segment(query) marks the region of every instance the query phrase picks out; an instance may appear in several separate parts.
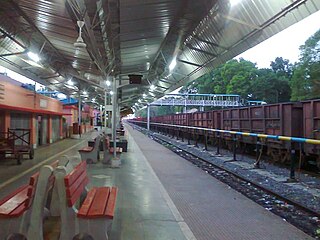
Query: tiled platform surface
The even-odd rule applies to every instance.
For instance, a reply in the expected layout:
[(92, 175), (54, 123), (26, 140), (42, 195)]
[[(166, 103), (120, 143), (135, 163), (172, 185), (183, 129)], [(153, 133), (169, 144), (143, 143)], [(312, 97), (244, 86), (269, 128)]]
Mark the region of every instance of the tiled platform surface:
[(301, 231), (247, 198), (220, 182), (185, 160), (174, 154), (169, 150), (145, 136), (136, 130), (128, 127), (130, 133), (146, 158), (147, 159), (185, 221), (190, 228), (197, 240), (209, 240), (218, 239), (222, 240), (233, 239), (251, 239), (255, 240), (260, 239), (272, 240), (279, 239), (313, 239)]

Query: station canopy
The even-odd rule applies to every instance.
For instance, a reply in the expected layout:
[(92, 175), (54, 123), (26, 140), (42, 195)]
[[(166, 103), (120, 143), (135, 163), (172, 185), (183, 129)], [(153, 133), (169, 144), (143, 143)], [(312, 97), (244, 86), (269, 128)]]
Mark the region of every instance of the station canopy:
[[(0, 7), (0, 65), (26, 76), (46, 86), (51, 90), (57, 90), (69, 96), (78, 98), (81, 93), (83, 98), (90, 102), (93, 97), (98, 104), (104, 105), (105, 91), (110, 92), (111, 88), (106, 84), (106, 80), (115, 81), (117, 85), (117, 95), (121, 110), (125, 111), (138, 104), (144, 105), (155, 100), (185, 84), (196, 79), (216, 67), (320, 9), (320, 0), (112, 0), (1, 0)], [(34, 59), (37, 55), (41, 59)]]

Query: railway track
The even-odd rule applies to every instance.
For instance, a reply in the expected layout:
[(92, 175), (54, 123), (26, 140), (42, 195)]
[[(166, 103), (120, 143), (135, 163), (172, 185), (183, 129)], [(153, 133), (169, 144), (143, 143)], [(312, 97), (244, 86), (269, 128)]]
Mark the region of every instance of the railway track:
[[(270, 188), (258, 181), (253, 180), (243, 171), (238, 171), (220, 164), (215, 161), (213, 161), (214, 157), (209, 157), (200, 150), (179, 143), (173, 139), (164, 135), (150, 132), (143, 128), (135, 126), (135, 127), (148, 136), (171, 150), (185, 159), (189, 161), (210, 175), (225, 183), (230, 187), (236, 190), (270, 211), (279, 216), (285, 221), (287, 221), (311, 236), (316, 238), (320, 238), (320, 211), (305, 204), (301, 203), (301, 201), (306, 203), (304, 200), (296, 201), (294, 195), (299, 193), (291, 194), (289, 191), (288, 195), (284, 194), (277, 190)], [(318, 201), (318, 207), (320, 206), (320, 202), (316, 198), (315, 205)], [(309, 205), (313, 205), (314, 203), (309, 203)], [(231, 162), (230, 160), (224, 162)]]

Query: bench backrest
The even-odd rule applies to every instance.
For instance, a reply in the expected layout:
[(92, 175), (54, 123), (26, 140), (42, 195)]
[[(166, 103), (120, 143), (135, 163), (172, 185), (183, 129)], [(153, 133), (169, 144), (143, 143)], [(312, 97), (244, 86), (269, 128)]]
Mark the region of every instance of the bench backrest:
[(103, 151), (107, 151), (110, 147), (110, 142), (109, 137), (105, 136), (104, 138), (103, 136)]
[(89, 181), (86, 170), (87, 165), (85, 161), (83, 161), (78, 165), (68, 174), (64, 177), (64, 181), (66, 193), (67, 203), (69, 207), (72, 207), (80, 197), (85, 188)]
[(41, 167), (39, 172), (35, 174), (30, 178), (28, 195), (30, 200), (28, 203), (31, 208), (30, 220), (28, 230), (28, 239), (39, 239), (37, 238), (33, 237), (37, 235), (42, 236), (43, 232), (43, 220), (48, 193), (52, 187), (54, 183), (53, 167), (49, 165), (45, 165)]
[[(29, 199), (28, 198), (27, 206), (30, 207), (34, 198), (40, 173), (40, 171), (32, 175), (29, 180), (29, 187), (27, 195)], [(45, 196), (47, 196), (47, 193), (51, 190), (54, 185), (54, 183), (55, 179), (53, 174), (53, 170), (52, 171), (49, 177), (48, 175), (48, 180), (44, 180), (47, 181), (45, 189)], [(51, 164), (51, 168), (54, 169), (58, 166), (59, 161), (57, 160)]]
[(93, 151), (98, 151), (100, 146), (101, 138), (101, 137), (99, 134), (95, 139), (95, 141)]

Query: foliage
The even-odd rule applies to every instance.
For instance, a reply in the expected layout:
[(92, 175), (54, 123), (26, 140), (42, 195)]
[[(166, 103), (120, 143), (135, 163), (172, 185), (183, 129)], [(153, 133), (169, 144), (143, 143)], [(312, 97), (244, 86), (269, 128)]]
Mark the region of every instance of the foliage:
[[(151, 106), (150, 109), (150, 115), (151, 117), (156, 116), (160, 116), (165, 115), (174, 114), (178, 112), (182, 112), (183, 108), (184, 107), (178, 106)], [(138, 117), (147, 117), (147, 109), (145, 108), (140, 110), (135, 114)]]
[[(298, 63), (292, 64), (286, 58), (278, 57), (270, 63), (270, 68), (262, 69), (258, 69), (254, 63), (243, 59), (238, 60), (233, 59), (217, 67), (210, 72), (202, 76), (186, 86), (182, 88), (180, 92), (184, 93), (221, 94), (239, 94), (242, 98), (250, 100), (261, 100), (270, 103), (284, 102), (292, 100), (294, 101), (313, 98), (320, 97), (320, 29), (306, 41), (304, 45), (300, 46), (300, 58)], [(168, 114), (178, 112), (174, 107), (170, 108), (166, 107), (159, 107), (153, 114)]]
[(307, 40), (304, 45), (300, 46), (300, 61), (296, 64), (293, 75), (290, 85), (292, 90), (291, 101), (300, 100), (313, 98), (320, 97), (320, 30), (319, 30)]
[(285, 59), (281, 58), (283, 57), (278, 57), (273, 61), (271, 62), (270, 66), (273, 71), (273, 72), (277, 74), (277, 76), (281, 76), (285, 77), (289, 79), (292, 77), (293, 71), (293, 66), (290, 62), (289, 64), (289, 60)]
[(205, 75), (185, 87), (182, 91), (190, 93), (194, 92), (198, 93), (239, 94), (242, 98), (250, 100), (262, 100), (271, 103), (287, 101), (290, 99), (290, 95), (289, 78), (292, 74), (292, 66), (289, 61), (282, 58), (277, 58), (272, 63), (272, 69), (258, 69), (254, 63), (243, 59), (238, 60), (234, 59), (218, 67), (208, 74)]

